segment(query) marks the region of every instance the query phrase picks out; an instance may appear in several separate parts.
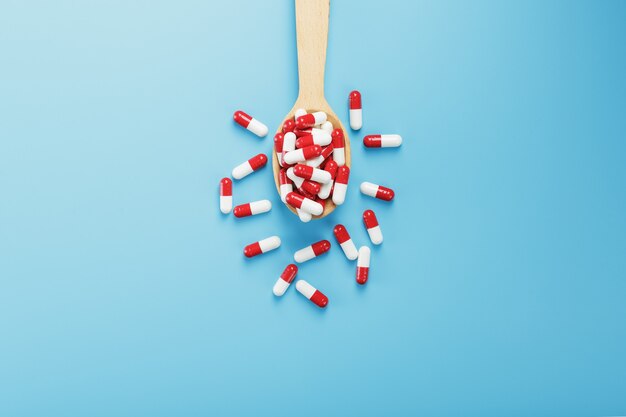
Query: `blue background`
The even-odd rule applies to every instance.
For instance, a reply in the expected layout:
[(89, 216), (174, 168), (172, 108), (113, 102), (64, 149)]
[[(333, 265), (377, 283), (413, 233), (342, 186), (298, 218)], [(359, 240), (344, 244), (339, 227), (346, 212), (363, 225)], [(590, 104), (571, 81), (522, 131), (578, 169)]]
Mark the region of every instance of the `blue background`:
[[(237, 221), (218, 212), (218, 180), (250, 155), (271, 150), (272, 136), (259, 139), (232, 123), (232, 113), (240, 107), (275, 129), (298, 96), (293, 2), (243, 0), (223, 5), (199, 1), (3, 1), (0, 7), (0, 412), (4, 416), (417, 415), (533, 415), (606, 416), (626, 413), (626, 219), (626, 47), (626, 1), (332, 1), (326, 81), (326, 98), (347, 123), (347, 94), (356, 87), (364, 94), (364, 129), (353, 138), (353, 175), (347, 203), (326, 220), (303, 225), (278, 203), (269, 167), (235, 184), (236, 203), (269, 197), (276, 205), (269, 214)], [(330, 296), (329, 308), (320, 311), (292, 289), (281, 299), (274, 299), (270, 288), (296, 249), (320, 238), (332, 239), (332, 226), (342, 221), (359, 246), (367, 242), (360, 215), (368, 207), (377, 211), (386, 242), (373, 250), (370, 282), (362, 289), (354, 283), (354, 264), (346, 261), (336, 246), (323, 258), (303, 265), (298, 273)], [(400, 150), (366, 151), (359, 142), (364, 133), (401, 133), (405, 141)], [(243, 245), (275, 233), (285, 242), (279, 250), (249, 261), (242, 256)], [(394, 187), (398, 198), (390, 205), (361, 196), (356, 185), (365, 179)]]

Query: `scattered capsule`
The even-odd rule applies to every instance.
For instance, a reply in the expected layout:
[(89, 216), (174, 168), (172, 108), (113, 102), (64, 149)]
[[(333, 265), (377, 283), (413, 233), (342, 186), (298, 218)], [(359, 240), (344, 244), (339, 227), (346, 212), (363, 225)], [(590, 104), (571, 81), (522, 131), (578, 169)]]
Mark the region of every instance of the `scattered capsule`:
[(294, 255), (294, 260), (298, 263), (302, 263), (312, 259), (325, 253), (329, 251), (331, 246), (330, 242), (327, 240), (321, 240), (295, 252)]
[(294, 113), (294, 119), (296, 119), (299, 117), (303, 116), (307, 114), (307, 112), (305, 109), (299, 108), (300, 109), (296, 109)]
[(268, 212), (271, 210), (272, 205), (269, 200), (260, 200), (236, 206), (233, 211), (234, 215), (239, 218), (246, 217)]
[(288, 193), (293, 191), (293, 185), (286, 175), (286, 171), (283, 167), (279, 173), (279, 177), (280, 191), (281, 199), (285, 204), (286, 200), (286, 196)]
[(274, 295), (279, 297), (283, 295), (286, 291), (295, 278), (298, 271), (298, 267), (294, 264), (288, 264), (285, 268), (273, 287), (273, 291)]
[(288, 204), (294, 207), (302, 210), (313, 215), (317, 216), (322, 214), (324, 207), (320, 204), (295, 192), (291, 192), (286, 196), (286, 200)]
[(243, 178), (266, 165), (268, 160), (266, 155), (262, 154), (258, 154), (247, 161), (239, 165), (232, 170), (232, 174), (233, 178), (239, 180)]
[(328, 303), (328, 297), (314, 287), (306, 281), (302, 280), (298, 280), (296, 283), (296, 290), (306, 297), (308, 299), (321, 308), (325, 308)]
[(310, 159), (306, 161), (306, 165), (316, 168), (320, 166), (333, 152), (333, 145), (331, 144), (322, 149), (322, 152), (320, 156)]
[(360, 186), (360, 191), (364, 194), (371, 197), (386, 201), (390, 201), (394, 199), (395, 194), (393, 190), (389, 188), (368, 182), (363, 182)]
[(316, 129), (315, 129), (308, 135), (302, 136), (298, 138), (295, 145), (298, 149), (313, 145), (328, 146), (331, 142), (331, 136), (328, 132)]
[(277, 236), (272, 236), (248, 245), (244, 248), (244, 255), (249, 258), (271, 251), (278, 248), (281, 244), (281, 239)]
[(223, 214), (228, 214), (232, 209), (233, 202), (232, 193), (232, 180), (226, 177), (221, 179), (220, 184), (220, 209)]
[(356, 275), (356, 279), (357, 283), (362, 285), (366, 283), (368, 279), (370, 263), (370, 255), (371, 253), (369, 247), (363, 246), (359, 248), (358, 255)]
[(284, 163), (290, 164), (294, 164), (299, 162), (303, 162), (307, 160), (321, 155), (322, 149), (320, 145), (313, 145), (291, 151), (290, 151), (283, 155), (283, 159)]
[(323, 123), (320, 128), (330, 134), (333, 130), (334, 129), (333, 124), (329, 121), (327, 121)]
[(362, 110), (361, 95), (359, 91), (355, 90), (350, 93), (349, 98), (349, 109), (350, 125), (353, 130), (360, 130), (362, 126)]
[(368, 135), (363, 138), (363, 142), (366, 147), (373, 148), (378, 148), (397, 147), (401, 146), (402, 142), (402, 136), (395, 134), (386, 134), (382, 135)]
[(303, 164), (297, 164), (294, 168), (294, 174), (299, 177), (320, 183), (326, 183), (332, 180), (331, 174), (329, 172), (316, 168), (311, 167)]
[(284, 134), (279, 132), (274, 137), (274, 149), (276, 153), (278, 162), (282, 167), (282, 153), (284, 138)]
[(344, 203), (346, 195), (349, 178), (350, 171), (348, 167), (344, 165), (339, 167), (336, 175), (334, 187), (332, 195), (332, 199), (335, 205), (340, 205)]
[(309, 113), (296, 118), (296, 129), (304, 129), (318, 125), (324, 123), (327, 119), (326, 113), (320, 111), (320, 112)]
[(357, 249), (346, 228), (343, 225), (339, 224), (335, 226), (333, 231), (337, 241), (339, 244), (345, 255), (349, 260), (353, 260), (357, 259), (358, 253)]
[(311, 221), (312, 217), (312, 215), (300, 209), (296, 208), (296, 211), (300, 220), (304, 223)]
[(332, 133), (333, 154), (333, 158), (337, 163), (339, 167), (345, 165), (345, 158), (344, 139), (344, 135), (342, 129), (335, 129)]
[(371, 210), (366, 210), (363, 214), (363, 220), (369, 236), (372, 243), (376, 245), (380, 245), (383, 241), (383, 235), (377, 219), (375, 213)]
[(242, 111), (239, 110), (234, 113), (234, 120), (241, 126), (252, 132), (258, 136), (263, 137), (267, 135), (268, 131), (268, 127), (264, 124)]
[(284, 134), (288, 133), (289, 132), (293, 132), (295, 129), (295, 122), (293, 119), (289, 118), (283, 123), (282, 132)]
[(319, 197), (325, 200), (330, 196), (330, 193), (333, 186), (333, 181), (336, 175), (338, 167), (336, 163), (333, 159), (329, 159), (326, 163), (324, 167), (324, 171), (328, 172), (331, 177), (331, 181), (323, 184), (322, 185), (318, 194)]

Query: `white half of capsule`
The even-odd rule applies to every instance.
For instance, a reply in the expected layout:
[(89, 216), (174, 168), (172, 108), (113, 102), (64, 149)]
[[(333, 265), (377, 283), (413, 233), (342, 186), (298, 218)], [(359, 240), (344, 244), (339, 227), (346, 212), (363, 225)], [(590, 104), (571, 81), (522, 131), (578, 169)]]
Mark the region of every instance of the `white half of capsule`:
[(307, 114), (307, 111), (304, 109), (300, 108), (295, 110), (294, 115), (295, 119), (297, 119), (299, 117), (303, 116)]
[(333, 153), (333, 158), (339, 167), (345, 165), (345, 152), (344, 147), (340, 147), (342, 148), (334, 148)]
[(321, 124), (321, 129), (329, 133), (330, 135), (334, 129), (333, 124), (329, 121), (327, 121)]
[(362, 126), (362, 109), (350, 109), (349, 113), (350, 125), (353, 130), (360, 130)]
[(296, 290), (306, 297), (307, 299), (311, 299), (315, 292), (317, 291), (315, 287), (314, 287), (306, 281), (304, 280), (298, 280), (296, 283)]
[(316, 112), (312, 113), (314, 117), (315, 121), (315, 125), (319, 125), (322, 124), (327, 121), (327, 115), (325, 112), (319, 111), (320, 112)]
[(286, 291), (290, 285), (290, 284), (279, 277), (275, 284), (273, 288), (273, 294), (276, 296), (281, 297)]
[(382, 148), (391, 147), (397, 147), (401, 146), (402, 142), (402, 138), (400, 135), (396, 134), (382, 134), (380, 140), (381, 138), (381, 146)]
[(300, 162), (304, 162), (306, 160), (304, 154), (303, 149), (299, 149), (287, 152), (284, 156), (284, 162), (291, 165), (291, 164), (295, 164)]
[(220, 209), (223, 214), (227, 214), (231, 212), (233, 204), (233, 200), (232, 196), (220, 196)]
[(284, 154), (289, 152), (295, 150), (296, 135), (292, 132), (288, 132), (284, 135), (283, 140), (283, 144), (282, 153)]
[(377, 226), (367, 229), (367, 230), (369, 237), (373, 244), (378, 245), (380, 245), (383, 241), (383, 236), (382, 231), (379, 224)]
[(250, 204), (251, 215), (255, 215), (264, 213), (270, 211), (272, 207), (271, 201), (266, 199), (267, 200), (261, 200), (248, 203)]
[(282, 154), (282, 152), (276, 152), (278, 162), (281, 167), (283, 167)]
[(331, 181), (332, 181), (332, 177), (330, 173), (324, 170), (318, 169), (319, 168), (314, 168), (310, 179), (313, 181), (320, 183), (327, 183)]
[(298, 263), (302, 263), (312, 259), (316, 257), (316, 256), (311, 245), (299, 250), (294, 253), (294, 260)]
[(323, 155), (321, 155), (314, 158), (305, 161), (305, 164), (314, 168), (318, 168), (324, 161), (325, 159)]
[(300, 209), (296, 208), (296, 211), (299, 217), (300, 221), (307, 223), (312, 220), (312, 215)]
[(362, 182), (360, 186), (360, 191), (365, 195), (375, 198), (377, 194), (379, 186), (375, 184), (368, 182)]
[(322, 214), (324, 207), (320, 204), (310, 199), (305, 197), (301, 205), (300, 209), (306, 212), (317, 216)]
[(330, 181), (321, 185), (320, 190), (318, 194), (319, 197), (324, 200), (328, 198), (330, 194), (334, 181)]
[(346, 241), (340, 244), (340, 246), (345, 255), (349, 260), (353, 260), (357, 259), (358, 255), (358, 251), (352, 239), (351, 238)]
[(302, 185), (304, 181), (304, 179), (295, 175), (293, 166), (292, 168), (291, 166), (286, 172), (288, 178), (292, 180), (293, 181), (296, 188), (301, 188)]
[(277, 236), (272, 236), (259, 241), (258, 242), (258, 243), (262, 253), (266, 253), (267, 252), (278, 248), (281, 244), (281, 239)]
[(286, 203), (286, 198), (287, 194), (293, 191), (293, 185), (290, 183), (286, 184), (281, 184), (280, 187), (281, 201), (284, 203)]
[(268, 127), (264, 124), (258, 120), (252, 117), (246, 129), (252, 132), (257, 135), (257, 136), (262, 137), (266, 136), (268, 133)]
[(232, 170), (232, 174), (233, 178), (238, 180), (243, 178), (255, 171), (252, 168), (252, 167), (248, 161), (245, 162), (237, 166)]
[(346, 184), (335, 182), (332, 199), (334, 204), (336, 205), (340, 205), (344, 203), (347, 189), (347, 184)]
[(311, 135), (313, 138), (313, 144), (316, 144), (322, 146), (326, 146), (330, 144), (332, 140), (331, 133), (315, 128), (311, 130)]
[(358, 254), (357, 267), (363, 267), (368, 268), (370, 265), (370, 257), (371, 253), (369, 247), (365, 246), (363, 246), (359, 248)]

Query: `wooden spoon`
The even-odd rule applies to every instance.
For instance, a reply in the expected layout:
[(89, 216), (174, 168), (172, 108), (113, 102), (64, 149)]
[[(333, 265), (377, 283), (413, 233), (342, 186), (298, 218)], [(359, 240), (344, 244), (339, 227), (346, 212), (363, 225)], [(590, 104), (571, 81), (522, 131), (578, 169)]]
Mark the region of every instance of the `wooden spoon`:
[[(308, 112), (323, 111), (327, 114), (327, 119), (333, 124), (334, 128), (341, 128), (344, 134), (345, 163), (349, 168), (351, 164), (350, 151), (350, 142), (344, 127), (325, 99), (324, 92), (324, 74), (327, 44), (330, 0), (295, 0), (296, 27), (298, 59), (299, 95), (294, 105), (278, 128), (277, 133), (282, 131), (282, 124), (288, 119), (294, 117), (295, 110), (301, 108)], [(280, 194), (279, 174), (280, 168), (275, 150), (272, 153), (274, 177), (278, 193)], [(313, 216), (313, 219), (323, 218), (332, 212), (336, 207), (331, 198), (327, 198), (323, 213), (319, 216)], [(286, 205), (293, 213), (298, 214), (292, 206)]]

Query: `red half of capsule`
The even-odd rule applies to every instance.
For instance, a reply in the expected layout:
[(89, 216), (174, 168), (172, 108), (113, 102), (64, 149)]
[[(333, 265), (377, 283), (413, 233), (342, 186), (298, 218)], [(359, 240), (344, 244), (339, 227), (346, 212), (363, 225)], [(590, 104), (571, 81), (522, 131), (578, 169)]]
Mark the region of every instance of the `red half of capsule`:
[(305, 129), (311, 127), (315, 125), (315, 116), (312, 114), (308, 114), (301, 116), (296, 119), (296, 128), (299, 129)]
[(326, 307), (328, 303), (328, 297), (318, 290), (316, 290), (310, 299), (313, 303), (322, 308)]
[(256, 256), (262, 253), (262, 251), (259, 242), (254, 242), (254, 243), (247, 245), (244, 249), (244, 255), (249, 258), (252, 257)]
[(376, 195), (376, 198), (387, 201), (391, 201), (394, 198), (395, 194), (393, 190), (389, 188), (382, 186), (379, 185), (378, 188)]
[(282, 168), (279, 172), (279, 184), (282, 185), (289, 184), (289, 180), (290, 181), (286, 174), (286, 169)]
[(361, 95), (359, 91), (355, 90), (350, 93), (349, 98), (349, 107), (351, 110), (360, 109), (362, 108), (361, 99)]
[(294, 166), (294, 170), (293, 173), (300, 178), (311, 179), (312, 176), (314, 171), (313, 172), (313, 167), (308, 166), (303, 164), (298, 164)]
[(364, 146), (372, 148), (379, 148), (382, 146), (382, 142), (381, 135), (368, 135), (363, 138), (363, 142)]
[(252, 119), (252, 117), (240, 110), (239, 110), (234, 113), (233, 119), (234, 117), (235, 122), (242, 126), (242, 127), (247, 128), (250, 123)]
[(312, 129), (294, 129), (293, 133), (294, 132), (298, 138), (303, 137), (310, 136), (312, 131)]
[(235, 207), (234, 206), (233, 212), (234, 216), (239, 218), (244, 217), (251, 216), (252, 214), (250, 203), (246, 203), (246, 204), (239, 205)]
[(363, 218), (366, 229), (370, 229), (375, 227), (379, 225), (378, 221), (375, 214), (372, 210), (365, 210), (363, 214)]
[(221, 179), (220, 184), (220, 196), (232, 196), (232, 180), (226, 177)]
[(325, 160), (333, 153), (334, 147), (332, 143), (331, 144), (327, 146), (322, 149), (321, 155), (324, 159)]
[(350, 170), (346, 165), (339, 167), (337, 173), (335, 180), (336, 183), (347, 184), (349, 180)]
[(304, 180), (300, 188), (305, 191), (313, 195), (313, 196), (319, 192), (321, 188), (320, 184), (316, 182), (309, 180)]
[(249, 159), (248, 161), (252, 169), (255, 171), (260, 168), (266, 165), (268, 161), (267, 155), (263, 154), (259, 154)]
[(296, 276), (298, 271), (298, 267), (294, 264), (288, 264), (280, 276), (281, 279), (286, 282), (289, 283), (293, 282), (293, 281)]
[(274, 137), (274, 148), (277, 153), (283, 152), (282, 151), (284, 138), (284, 134), (279, 132)]
[(340, 129), (334, 129), (331, 134), (332, 141), (332, 145), (336, 148), (343, 148), (344, 146), (344, 135), (342, 130)]
[(286, 198), (286, 202), (290, 205), (297, 208), (301, 208), (303, 202), (305, 197), (299, 194), (294, 192), (291, 192), (287, 194)]
[(310, 146), (315, 145), (313, 138), (311, 134), (299, 137), (296, 141), (295, 146), (298, 149), (303, 148), (307, 146)]
[(322, 147), (319, 145), (311, 145), (313, 146), (309, 146), (302, 148), (301, 148), (305, 159), (307, 160), (321, 155), (322, 151)]
[(292, 118), (288, 119), (283, 123), (282, 132), (284, 134), (288, 132), (293, 132), (295, 128), (295, 122)]
[(324, 170), (330, 173), (332, 179), (335, 179), (337, 172), (338, 166), (336, 162), (332, 159), (331, 159), (326, 162), (324, 166)]
[(321, 240), (311, 245), (313, 251), (316, 256), (318, 256), (330, 250), (331, 244), (328, 240)]
[(299, 193), (300, 193), (305, 197), (309, 199), (314, 200), (315, 198), (315, 194), (312, 193), (301, 187), (297, 189)]
[(334, 228), (333, 232), (339, 244), (341, 244), (349, 240), (350, 240), (350, 236), (346, 228), (341, 224), (337, 224)]
[(357, 283), (362, 285), (366, 283), (368, 279), (369, 271), (369, 267), (358, 267), (357, 265), (356, 278)]

